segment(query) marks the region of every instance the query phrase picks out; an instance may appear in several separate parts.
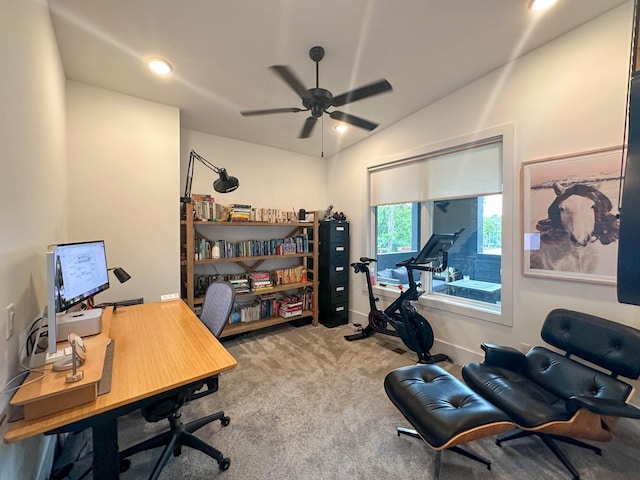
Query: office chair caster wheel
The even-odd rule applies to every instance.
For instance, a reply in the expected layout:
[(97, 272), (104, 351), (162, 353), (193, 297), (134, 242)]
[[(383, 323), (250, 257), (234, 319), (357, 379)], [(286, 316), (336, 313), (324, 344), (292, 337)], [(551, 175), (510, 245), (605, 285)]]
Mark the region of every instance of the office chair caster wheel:
[(179, 446), (174, 449), (173, 454), (174, 457), (177, 457), (181, 455), (181, 447)]
[(221, 421), (222, 426), (225, 427), (229, 425), (230, 421), (230, 417), (226, 417), (226, 416), (222, 418)]
[(219, 463), (219, 469), (223, 471), (227, 470), (229, 468), (230, 464), (230, 459), (226, 457), (220, 462)]

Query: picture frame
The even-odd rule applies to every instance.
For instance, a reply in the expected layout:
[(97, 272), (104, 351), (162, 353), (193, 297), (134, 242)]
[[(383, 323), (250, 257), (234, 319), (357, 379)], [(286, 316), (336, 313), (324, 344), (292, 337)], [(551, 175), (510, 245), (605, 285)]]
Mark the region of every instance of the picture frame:
[(563, 156), (527, 161), (523, 162), (521, 170), (523, 265), (523, 275), (574, 281), (612, 284), (616, 284), (619, 225), (618, 211), (622, 179), (623, 150), (621, 146), (617, 146)]

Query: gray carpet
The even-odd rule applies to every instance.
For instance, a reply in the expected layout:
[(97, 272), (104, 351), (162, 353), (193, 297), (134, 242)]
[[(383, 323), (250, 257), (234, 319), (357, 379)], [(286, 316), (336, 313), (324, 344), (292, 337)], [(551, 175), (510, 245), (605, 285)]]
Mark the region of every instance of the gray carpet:
[[(223, 428), (218, 421), (198, 431), (198, 436), (216, 447), (232, 460), (228, 471), (219, 471), (215, 461), (199, 452), (184, 447), (181, 456), (171, 459), (161, 475), (162, 479), (280, 480), (353, 479), (432, 479), (435, 453), (419, 440), (395, 435), (395, 426), (410, 426), (386, 397), (383, 386), (384, 376), (393, 369), (415, 363), (416, 357), (413, 352), (403, 352), (401, 343), (380, 335), (355, 342), (346, 342), (342, 336), (353, 332), (351, 325), (332, 329), (307, 326), (299, 328), (283, 325), (222, 342), (238, 361), (238, 368), (221, 375), (219, 392), (186, 406), (183, 411), (184, 422), (223, 409), (232, 422)], [(496, 446), (493, 437), (468, 444), (470, 448), (492, 460), (492, 471), (451, 451), (442, 453), (441, 479), (570, 479), (569, 474), (549, 452), (539, 439), (530, 437), (505, 444), (502, 448)], [(614, 441), (600, 445), (603, 449), (603, 457), (570, 445), (560, 445), (580, 472), (583, 480), (640, 478), (640, 423), (624, 419), (619, 422)], [(119, 427), (121, 449), (141, 440), (166, 427), (166, 422), (148, 425), (138, 413), (121, 418)], [(146, 478), (161, 451), (157, 450), (132, 456), (132, 467), (120, 477), (126, 479)], [(440, 365), (459, 375), (459, 366), (442, 363)]]

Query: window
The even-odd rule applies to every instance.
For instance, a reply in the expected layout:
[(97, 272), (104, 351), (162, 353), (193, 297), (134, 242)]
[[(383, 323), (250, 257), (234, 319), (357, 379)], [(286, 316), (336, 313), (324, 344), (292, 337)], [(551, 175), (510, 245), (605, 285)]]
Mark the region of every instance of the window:
[(440, 274), (433, 274), (431, 292), (494, 305), (501, 304), (501, 235), (502, 213), (502, 195), (488, 195), (434, 202), (433, 221), (433, 233), (449, 233), (465, 229), (460, 238), (449, 251), (448, 260), (448, 269)]
[(478, 254), (490, 254), (501, 255), (502, 233), (502, 194), (481, 197), (482, 201), (478, 203), (478, 224), (483, 227), (479, 232)]
[[(448, 254), (448, 268), (445, 272), (422, 275), (425, 292), (423, 300), (432, 307), (445, 300), (447, 309), (467, 313), (465, 308), (480, 312), (494, 312), (500, 315), (502, 306), (503, 214), (502, 176), (503, 172), (503, 136), (501, 134), (482, 140), (476, 140), (417, 156), (369, 168), (369, 195), (372, 223), (371, 234), (377, 260), (377, 283), (394, 285), (408, 283), (406, 268), (402, 273), (394, 265), (415, 255), (433, 233), (452, 233), (465, 229)], [(484, 313), (478, 313), (479, 318), (485, 318)]]
[(408, 284), (407, 270), (403, 267), (397, 268), (395, 264), (416, 254), (420, 247), (419, 218), (419, 203), (401, 203), (397, 204), (375, 206), (376, 254), (377, 263), (376, 268), (378, 283), (390, 285)]

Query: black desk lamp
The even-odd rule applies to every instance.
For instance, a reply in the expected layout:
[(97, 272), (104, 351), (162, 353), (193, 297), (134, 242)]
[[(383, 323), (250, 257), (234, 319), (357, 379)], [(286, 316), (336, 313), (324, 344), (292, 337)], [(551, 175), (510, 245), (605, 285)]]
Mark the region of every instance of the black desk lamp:
[[(124, 283), (128, 281), (131, 277), (122, 267), (113, 267), (108, 269), (108, 271), (113, 271), (113, 273), (120, 283)], [(119, 305), (123, 305), (132, 301), (119, 302), (107, 303), (102, 303), (98, 305), (94, 305), (93, 296), (87, 300), (87, 308), (102, 308), (108, 306), (113, 306), (113, 311), (114, 313)], [(142, 302), (136, 301), (134, 303), (140, 303)]]
[(119, 281), (120, 283), (124, 283), (130, 279), (131, 277), (123, 268), (119, 267), (113, 267), (115, 268), (110, 268), (107, 270), (113, 271), (114, 274)]
[(237, 177), (229, 176), (225, 168), (221, 168), (214, 165), (198, 154), (193, 150), (191, 150), (189, 160), (184, 195), (181, 199), (181, 201), (187, 203), (191, 202), (191, 190), (194, 168), (195, 160), (197, 160), (211, 170), (218, 174), (219, 178), (213, 182), (213, 186), (214, 190), (220, 193), (228, 193), (235, 190), (240, 186)]

